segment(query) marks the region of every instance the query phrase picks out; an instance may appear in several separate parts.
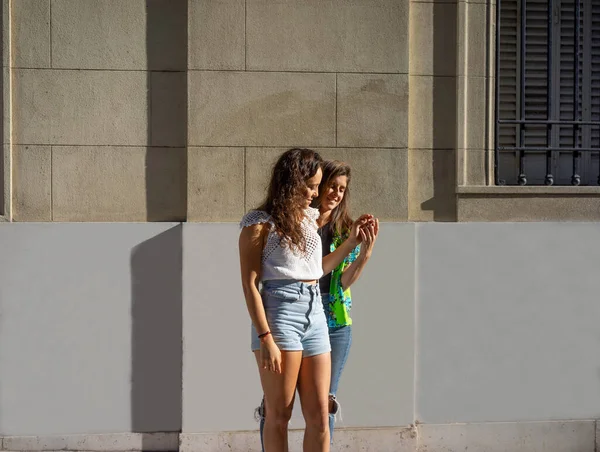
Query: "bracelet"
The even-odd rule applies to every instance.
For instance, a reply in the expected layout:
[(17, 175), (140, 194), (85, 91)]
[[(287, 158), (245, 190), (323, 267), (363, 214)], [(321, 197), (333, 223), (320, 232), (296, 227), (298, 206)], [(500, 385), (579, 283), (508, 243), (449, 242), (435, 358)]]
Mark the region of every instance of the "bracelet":
[(262, 340), (264, 338), (270, 334), (272, 333), (270, 331), (266, 331), (266, 332), (259, 335), (258, 334), (258, 338)]

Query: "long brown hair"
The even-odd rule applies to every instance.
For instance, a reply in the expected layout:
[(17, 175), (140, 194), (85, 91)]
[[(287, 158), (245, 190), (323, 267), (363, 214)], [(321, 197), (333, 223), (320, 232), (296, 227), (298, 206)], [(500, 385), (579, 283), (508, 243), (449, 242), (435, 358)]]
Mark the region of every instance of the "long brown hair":
[(322, 165), (323, 159), (318, 153), (310, 149), (300, 148), (293, 148), (283, 153), (274, 166), (268, 190), (266, 200), (257, 208), (270, 214), (276, 230), (282, 236), (283, 244), (304, 252), (306, 251), (306, 240), (302, 232), (301, 225), (305, 214), (304, 209), (306, 197), (306, 181), (315, 175)]
[(323, 162), (323, 175), (321, 183), (319, 187), (319, 196), (316, 201), (316, 205), (320, 206), (323, 199), (327, 196), (327, 192), (334, 179), (340, 176), (346, 176), (347, 180), (347, 185), (342, 200), (338, 206), (333, 209), (330, 218), (330, 224), (334, 232), (344, 238), (348, 234), (353, 222), (350, 213), (349, 208), (351, 169), (347, 163), (335, 160)]

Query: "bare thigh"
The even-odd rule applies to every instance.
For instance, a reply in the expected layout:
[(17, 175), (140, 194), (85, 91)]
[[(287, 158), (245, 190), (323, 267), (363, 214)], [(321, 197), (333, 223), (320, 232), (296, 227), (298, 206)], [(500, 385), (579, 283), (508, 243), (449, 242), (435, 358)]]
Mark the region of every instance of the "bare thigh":
[(328, 416), (328, 400), (331, 370), (331, 366), (330, 353), (325, 353), (316, 356), (305, 358), (302, 361), (297, 385), (301, 403), (303, 414), (307, 423), (319, 424), (324, 421), (327, 422)]
[(302, 360), (302, 351), (282, 351), (282, 373), (278, 374), (263, 368), (260, 363), (260, 350), (254, 352), (258, 367), (261, 381), (262, 388), (264, 393), (266, 410), (270, 416), (277, 418), (284, 417), (288, 414), (291, 416), (298, 379), (299, 372)]

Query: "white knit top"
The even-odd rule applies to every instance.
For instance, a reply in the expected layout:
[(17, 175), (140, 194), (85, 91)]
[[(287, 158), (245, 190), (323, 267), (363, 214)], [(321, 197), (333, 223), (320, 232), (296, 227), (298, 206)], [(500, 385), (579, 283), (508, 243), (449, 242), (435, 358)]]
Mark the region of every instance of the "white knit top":
[(286, 279), (295, 280), (317, 280), (323, 275), (322, 264), (322, 250), (321, 239), (317, 232), (318, 228), (316, 221), (319, 216), (319, 210), (310, 207), (305, 210), (305, 217), (301, 226), (303, 232), (306, 239), (306, 252), (302, 252), (281, 246), (282, 239), (276, 231), (270, 215), (266, 211), (252, 210), (241, 219), (240, 228), (263, 223), (270, 223), (271, 227), (262, 255), (261, 281)]

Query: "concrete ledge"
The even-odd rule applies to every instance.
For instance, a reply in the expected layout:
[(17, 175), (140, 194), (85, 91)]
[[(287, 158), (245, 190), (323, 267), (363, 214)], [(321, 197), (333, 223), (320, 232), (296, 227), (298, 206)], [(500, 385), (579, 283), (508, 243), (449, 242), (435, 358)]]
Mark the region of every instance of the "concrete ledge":
[(2, 451), (42, 451), (46, 452), (53, 451), (122, 451), (178, 451), (179, 433), (118, 433), (116, 434), (91, 434), (56, 436), (10, 436), (2, 438)]
[[(340, 428), (335, 431), (334, 450), (370, 452), (451, 452), (461, 450), (471, 450), (479, 452), (595, 452), (600, 438), (600, 429), (594, 420), (575, 421), (511, 422), (460, 424), (420, 424), (416, 427), (354, 428)], [(199, 450), (206, 452), (235, 451), (261, 452), (258, 431), (246, 431), (205, 433), (133, 433), (31, 437), (0, 437), (0, 450), (7, 452), (40, 451), (47, 452), (62, 451), (92, 452), (107, 451), (170, 451), (193, 452)], [(290, 452), (302, 451), (303, 430), (293, 429), (289, 433)]]
[(465, 424), (446, 424), (442, 425), (424, 424), (418, 426), (418, 452), (448, 452), (463, 450), (482, 452), (594, 452), (596, 448), (596, 421), (549, 421), (547, 422), (520, 422)]
[[(346, 452), (360, 451), (365, 452), (383, 452), (387, 451), (402, 452), (412, 452), (416, 450), (417, 444), (417, 438), (416, 431), (409, 427), (392, 427), (388, 428), (370, 428), (366, 429), (354, 428), (336, 429), (335, 433), (333, 450), (342, 450)], [(238, 432), (207, 433), (203, 434), (181, 434), (180, 452), (191, 452), (200, 450), (204, 452), (237, 451), (261, 452), (259, 435), (257, 431), (242, 431)], [(289, 435), (290, 452), (302, 452), (303, 430), (290, 430)]]

